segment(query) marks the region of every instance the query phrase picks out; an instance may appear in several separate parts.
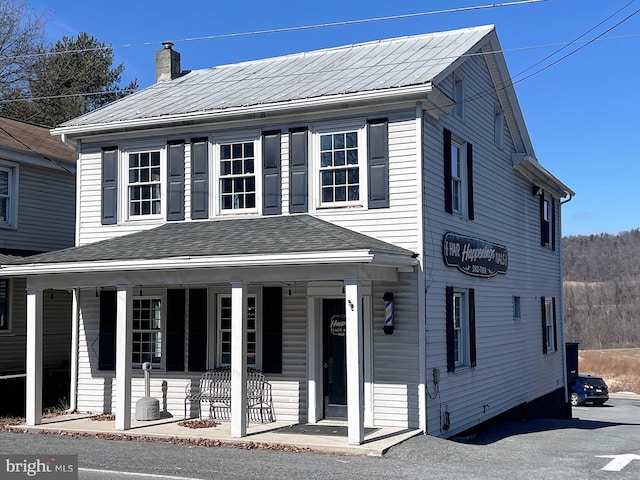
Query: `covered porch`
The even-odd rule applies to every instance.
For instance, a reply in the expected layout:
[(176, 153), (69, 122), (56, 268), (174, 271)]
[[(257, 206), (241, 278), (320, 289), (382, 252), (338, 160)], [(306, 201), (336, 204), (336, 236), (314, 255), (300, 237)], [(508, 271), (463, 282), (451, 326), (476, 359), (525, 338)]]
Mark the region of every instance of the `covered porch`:
[[(140, 377), (134, 369), (135, 359), (144, 360), (143, 353), (161, 358), (153, 375), (162, 379), (177, 396), (175, 385), (191, 381), (199, 375), (186, 360), (197, 336), (182, 325), (184, 335), (176, 342), (165, 327), (146, 350), (135, 346), (140, 343), (141, 299), (157, 298), (162, 320), (175, 314), (175, 308), (164, 306), (170, 292), (185, 292), (183, 312), (189, 312), (189, 291), (205, 292), (204, 332), (207, 346), (203, 370), (226, 364), (231, 368), (231, 399), (229, 434), (232, 438), (246, 438), (250, 433), (247, 417), (246, 386), (247, 367), (259, 367), (271, 361), (270, 339), (262, 334), (262, 344), (255, 338), (264, 332), (277, 336), (277, 331), (261, 332), (261, 319), (271, 307), (263, 300), (268, 296), (298, 296), (304, 307), (302, 317), (304, 371), (300, 375), (299, 397), (292, 398), (302, 410), (296, 423), (316, 423), (332, 416), (344, 417), (348, 444), (359, 445), (366, 441), (365, 426), (373, 426), (372, 329), (384, 326), (374, 324), (374, 308), (380, 310), (377, 316), (383, 318), (384, 302), (375, 291), (396, 286), (400, 275), (412, 275), (417, 262), (412, 252), (306, 215), (169, 224), (133, 234), (35, 257), (26, 262), (2, 267), (0, 275), (18, 275), (27, 277), (27, 426), (42, 424), (42, 339), (43, 295), (50, 290), (70, 290), (74, 296), (71, 407), (75, 411), (87, 387), (80, 379), (87, 377), (109, 380), (114, 398), (108, 402), (115, 416), (114, 430), (129, 431)], [(333, 325), (343, 337), (345, 382), (343, 409), (330, 414), (327, 399), (326, 323), (333, 308)], [(99, 326), (97, 336), (92, 333), (104, 315), (97, 302), (104, 292), (111, 292), (115, 351), (112, 374), (103, 376), (89, 350), (101, 348), (108, 335)], [(169, 371), (165, 353), (182, 343), (183, 372)], [(196, 323), (196, 315), (185, 314), (185, 323)], [(260, 313), (252, 319), (250, 305)], [(288, 402), (283, 388), (282, 404)]]

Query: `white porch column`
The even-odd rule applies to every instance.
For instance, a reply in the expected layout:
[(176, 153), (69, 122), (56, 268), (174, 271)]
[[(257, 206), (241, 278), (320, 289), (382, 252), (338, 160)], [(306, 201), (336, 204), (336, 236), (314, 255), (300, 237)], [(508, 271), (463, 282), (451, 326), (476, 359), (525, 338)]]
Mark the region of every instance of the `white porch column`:
[(79, 294), (80, 290), (77, 288), (72, 289), (72, 314), (71, 345), (70, 368), (70, 393), (69, 412), (74, 412), (77, 407), (77, 391), (79, 342), (79, 310), (78, 306), (79, 302)]
[(363, 363), (364, 359), (362, 343), (363, 335), (362, 300), (360, 280), (350, 279), (345, 279), (346, 339), (347, 389), (348, 444), (360, 445), (364, 440), (364, 406), (363, 383)]
[(128, 430), (131, 426), (131, 385), (132, 369), (131, 365), (132, 361), (132, 329), (133, 325), (132, 314), (133, 307), (132, 290), (132, 286), (128, 285), (117, 285), (116, 303), (116, 380), (115, 430)]
[(26, 363), (26, 424), (31, 426), (41, 424), (42, 418), (42, 383), (43, 377), (42, 358), (43, 336), (43, 291), (40, 289), (27, 288), (27, 328)]
[(247, 377), (247, 290), (245, 282), (232, 282), (231, 331), (231, 437), (245, 437), (247, 432), (247, 417), (246, 413), (247, 403), (246, 397), (247, 389), (246, 383)]

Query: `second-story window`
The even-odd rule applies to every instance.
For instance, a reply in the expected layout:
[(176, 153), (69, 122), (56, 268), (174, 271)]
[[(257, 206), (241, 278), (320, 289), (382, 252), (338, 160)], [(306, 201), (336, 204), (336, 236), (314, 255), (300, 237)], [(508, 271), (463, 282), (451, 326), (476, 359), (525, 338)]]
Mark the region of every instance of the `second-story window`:
[(320, 135), (320, 178), (321, 204), (330, 204), (356, 202), (360, 201), (360, 173), (358, 149), (358, 131), (347, 131), (338, 133), (324, 134)]
[(161, 214), (161, 176), (160, 151), (142, 151), (144, 152), (128, 153), (128, 190), (129, 196), (128, 201), (130, 217), (136, 217)]
[(463, 172), (462, 151), (460, 146), (452, 142), (451, 149), (451, 198), (452, 208), (454, 212), (462, 214), (463, 212), (463, 198), (464, 194), (463, 185), (465, 177)]
[(17, 167), (7, 166), (0, 164), (0, 226), (9, 227), (16, 227), (16, 215), (17, 211), (16, 206), (17, 202), (16, 193), (16, 173)]
[(256, 178), (255, 171), (254, 142), (244, 142), (240, 143), (230, 143), (220, 145), (220, 194), (221, 210), (226, 211), (256, 208)]

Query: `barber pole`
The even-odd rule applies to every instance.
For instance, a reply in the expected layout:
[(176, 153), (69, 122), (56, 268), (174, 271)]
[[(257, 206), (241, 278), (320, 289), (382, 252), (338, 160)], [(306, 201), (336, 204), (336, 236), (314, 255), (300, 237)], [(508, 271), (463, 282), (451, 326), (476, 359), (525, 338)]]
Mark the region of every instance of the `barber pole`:
[(385, 292), (383, 298), (385, 302), (385, 322), (383, 330), (385, 334), (393, 334), (394, 330), (393, 317), (393, 306), (394, 296), (392, 292)]

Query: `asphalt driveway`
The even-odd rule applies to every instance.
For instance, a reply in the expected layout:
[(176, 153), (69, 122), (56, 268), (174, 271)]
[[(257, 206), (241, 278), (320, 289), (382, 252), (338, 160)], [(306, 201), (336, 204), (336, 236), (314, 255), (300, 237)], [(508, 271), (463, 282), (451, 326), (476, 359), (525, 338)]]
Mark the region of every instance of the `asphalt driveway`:
[(515, 422), (481, 431), (478, 435), (453, 441), (426, 436), (415, 437), (393, 448), (381, 458), (341, 454), (295, 453), (279, 450), (232, 448), (106, 440), (88, 437), (76, 438), (47, 434), (0, 433), (0, 454), (78, 454), (80, 479), (100, 480), (130, 478), (187, 480), (196, 479), (345, 479), (423, 479), (534, 480), (577, 478), (637, 480), (640, 476), (640, 397), (612, 399), (605, 407), (575, 407), (573, 420), (539, 420)]

